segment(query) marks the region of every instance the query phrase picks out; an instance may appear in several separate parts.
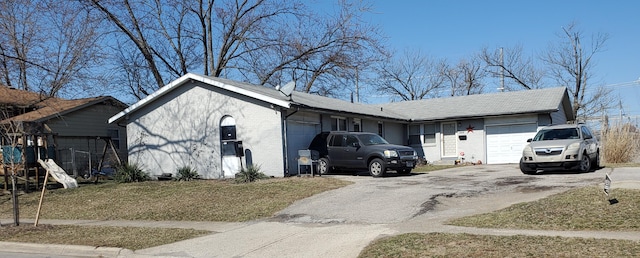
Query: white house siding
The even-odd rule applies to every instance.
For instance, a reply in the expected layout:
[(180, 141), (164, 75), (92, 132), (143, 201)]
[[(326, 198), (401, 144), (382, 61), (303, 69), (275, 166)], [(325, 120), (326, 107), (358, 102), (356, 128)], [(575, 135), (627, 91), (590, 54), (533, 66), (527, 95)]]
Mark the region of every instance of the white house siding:
[(527, 139), (532, 138), (536, 134), (538, 127), (538, 115), (528, 115), (526, 116), (510, 116), (491, 118), (485, 119), (486, 149), (486, 164), (493, 164), (518, 163), (521, 156), (522, 150), (527, 143)]
[[(457, 152), (460, 157), (464, 158), (465, 162), (476, 162), (480, 161), (484, 163), (485, 152), (484, 143), (485, 139), (484, 126), (484, 120), (480, 119), (476, 119), (474, 120), (463, 120), (458, 122), (457, 133)], [(465, 136), (467, 140), (463, 140)]]
[[(420, 139), (421, 141), (421, 145), (413, 146), (422, 158), (423, 157), (426, 161), (431, 162), (441, 160), (441, 135), (440, 130), (441, 132), (441, 126), (439, 122), (425, 122), (421, 124), (421, 135)], [(431, 131), (435, 133), (435, 138), (432, 143), (425, 143), (424, 134), (428, 131), (424, 128), (427, 126), (432, 127), (433, 131)]]
[(315, 136), (316, 135), (321, 132), (320, 123), (320, 115), (316, 113), (303, 112), (299, 112), (292, 115), (286, 119), (287, 129), (287, 165), (289, 174), (294, 175), (298, 173), (298, 166), (297, 162), (298, 156), (298, 150), (308, 149), (309, 145)]
[[(237, 140), (243, 141), (243, 147), (251, 153), (253, 164), (260, 166), (262, 172), (271, 176), (283, 177), (283, 148), (281, 118), (281, 113), (267, 104), (236, 94), (232, 94), (215, 87), (195, 85), (191, 83), (179, 87), (132, 114), (127, 123), (129, 161), (140, 165), (153, 176), (169, 173), (175, 174), (177, 169), (184, 166), (190, 166), (198, 172), (203, 179), (217, 179), (223, 177), (221, 164), (220, 129), (221, 119), (227, 115), (232, 116), (236, 122)], [(246, 164), (246, 156), (241, 163)]]

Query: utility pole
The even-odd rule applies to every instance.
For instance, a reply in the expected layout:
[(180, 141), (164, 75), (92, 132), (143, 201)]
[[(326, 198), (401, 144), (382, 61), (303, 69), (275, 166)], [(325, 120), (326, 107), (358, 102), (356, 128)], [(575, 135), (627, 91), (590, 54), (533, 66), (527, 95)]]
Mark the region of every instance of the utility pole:
[(624, 114), (623, 113), (622, 102), (623, 101), (619, 100), (619, 125), (622, 125), (623, 123), (623, 116)]
[(355, 70), (355, 92), (356, 102), (359, 103), (359, 79), (358, 68), (356, 65)]
[(504, 82), (504, 66), (503, 53), (503, 49), (504, 48), (500, 47), (500, 61), (501, 65), (500, 70), (501, 68), (500, 82), (501, 83), (500, 90), (502, 92), (504, 92), (505, 87)]

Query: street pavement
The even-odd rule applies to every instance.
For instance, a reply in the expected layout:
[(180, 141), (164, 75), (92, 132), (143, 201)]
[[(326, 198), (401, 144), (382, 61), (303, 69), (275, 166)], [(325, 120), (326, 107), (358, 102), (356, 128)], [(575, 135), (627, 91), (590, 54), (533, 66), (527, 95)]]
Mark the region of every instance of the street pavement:
[[(445, 221), (454, 218), (501, 209), (516, 203), (536, 200), (571, 188), (592, 185), (604, 185), (605, 173), (611, 176), (611, 196), (615, 198), (616, 188), (640, 188), (640, 168), (603, 168), (595, 172), (579, 174), (567, 173), (552, 173), (540, 175), (522, 175), (515, 165), (483, 165), (479, 166), (467, 166), (429, 173), (400, 176), (391, 175), (385, 178), (373, 178), (368, 176), (334, 175), (338, 178), (353, 181), (352, 185), (323, 193), (301, 200), (268, 219), (236, 223), (168, 221), (137, 221), (41, 220), (40, 224), (56, 224), (179, 228), (191, 228), (209, 230), (211, 234), (179, 242), (134, 251), (120, 248), (65, 245), (49, 245), (26, 243), (0, 242), (0, 257), (83, 257), (346, 257), (357, 257), (363, 248), (377, 238), (409, 232), (438, 232), (504, 235), (548, 235), (553, 236), (640, 240), (640, 232), (550, 231), (472, 228), (444, 225)], [(26, 220), (20, 223), (33, 223)]]

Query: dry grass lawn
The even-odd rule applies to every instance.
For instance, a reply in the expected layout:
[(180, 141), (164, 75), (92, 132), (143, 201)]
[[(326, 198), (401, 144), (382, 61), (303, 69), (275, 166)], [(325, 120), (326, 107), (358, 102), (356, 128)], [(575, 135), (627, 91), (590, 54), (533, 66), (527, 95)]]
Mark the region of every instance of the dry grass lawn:
[[(415, 233), (388, 237), (376, 241), (363, 250), (360, 257), (633, 257), (640, 254), (640, 243), (635, 241), (621, 240), (551, 237), (539, 236), (500, 236), (438, 233), (424, 234)], [(628, 231), (640, 233), (640, 190), (622, 189), (613, 189), (612, 195), (620, 202), (612, 205), (599, 187), (585, 187), (554, 195), (537, 201), (517, 204), (498, 211), (461, 218), (448, 222), (453, 225), (470, 227), (576, 231), (580, 230), (591, 231)]]
[[(153, 181), (138, 183), (119, 184), (111, 182), (94, 185), (87, 184), (75, 189), (59, 189), (46, 191), (40, 219), (97, 220), (127, 220), (220, 221), (234, 222), (251, 220), (269, 217), (295, 201), (318, 193), (342, 187), (352, 183), (326, 177), (302, 178), (292, 177), (266, 180), (245, 184), (236, 184), (230, 181), (207, 180), (185, 181)], [(0, 228), (0, 239), (6, 241), (120, 247), (133, 250), (166, 244), (203, 235), (211, 232), (201, 230), (123, 227), (42, 225), (36, 226), (24, 224), (17, 227), (6, 225), (14, 221), (11, 195), (1, 195), (0, 200), (0, 217), (4, 226)], [(22, 219), (35, 219), (40, 192), (19, 195), (19, 214)]]

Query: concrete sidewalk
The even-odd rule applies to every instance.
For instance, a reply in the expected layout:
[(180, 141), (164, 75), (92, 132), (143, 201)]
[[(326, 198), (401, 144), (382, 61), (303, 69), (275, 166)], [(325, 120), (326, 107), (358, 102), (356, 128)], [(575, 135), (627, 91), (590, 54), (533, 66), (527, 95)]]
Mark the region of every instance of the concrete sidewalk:
[[(232, 223), (180, 222), (178, 226), (175, 222), (90, 221), (43, 220), (42, 224), (154, 227), (170, 228), (174, 227), (212, 230), (212, 234), (192, 239), (155, 247), (133, 251), (121, 248), (66, 245), (0, 242), (1, 252), (41, 254), (74, 257), (177, 257), (312, 257), (323, 257), (348, 258), (357, 257), (363, 248), (377, 238), (406, 232), (397, 231), (393, 225), (377, 224), (373, 225), (355, 224), (335, 224), (331, 225), (297, 224), (264, 221), (243, 223)], [(508, 236), (515, 235), (574, 237), (629, 240), (640, 241), (640, 232), (567, 231), (555, 231), (475, 228), (452, 226), (435, 223), (421, 224), (427, 221), (415, 222), (424, 226), (413, 228), (412, 232), (425, 233), (437, 232)]]
[[(460, 208), (438, 211), (433, 214), (417, 216), (398, 223), (357, 223), (326, 220), (319, 223), (312, 218), (296, 218), (300, 222), (265, 220), (233, 223), (215, 222), (161, 221), (104, 221), (82, 220), (40, 220), (40, 224), (95, 226), (153, 227), (168, 228), (191, 228), (211, 231), (211, 234), (192, 239), (135, 251), (121, 248), (84, 246), (0, 242), (0, 253), (26, 253), (62, 257), (325, 257), (348, 258), (357, 257), (363, 248), (376, 238), (410, 232), (426, 233), (435, 232), (481, 234), (488, 235), (518, 235), (576, 237), (631, 240), (640, 241), (640, 232), (561, 231), (472, 228), (444, 225), (445, 221), (453, 215), (458, 216), (479, 211), (466, 211)], [(640, 189), (640, 168), (618, 168), (609, 170), (605, 168), (597, 174), (588, 175), (604, 180), (604, 173), (609, 173), (613, 181), (611, 188), (629, 188)], [(495, 195), (462, 200), (451, 198), (442, 201), (442, 207), (465, 207), (464, 201), (482, 202), (495, 201)], [(525, 197), (531, 193), (510, 193), (511, 198), (519, 198), (518, 194)], [(25, 225), (34, 221), (21, 220)], [(493, 193), (498, 196), (503, 193)]]
[[(357, 257), (361, 250), (377, 237), (397, 233), (383, 225), (341, 224), (318, 225), (314, 224), (297, 224), (262, 221), (239, 223), (201, 222), (151, 221), (98, 221), (40, 220), (41, 224), (66, 225), (98, 226), (152, 227), (167, 228), (190, 228), (213, 231), (209, 235), (169, 244), (135, 251), (120, 248), (64, 245), (0, 242), (0, 251), (22, 253), (26, 250), (30, 253), (36, 253), (83, 257)], [(34, 223), (26, 220), (21, 223)]]

